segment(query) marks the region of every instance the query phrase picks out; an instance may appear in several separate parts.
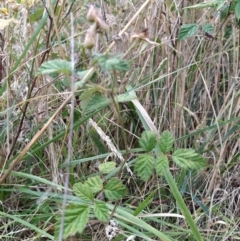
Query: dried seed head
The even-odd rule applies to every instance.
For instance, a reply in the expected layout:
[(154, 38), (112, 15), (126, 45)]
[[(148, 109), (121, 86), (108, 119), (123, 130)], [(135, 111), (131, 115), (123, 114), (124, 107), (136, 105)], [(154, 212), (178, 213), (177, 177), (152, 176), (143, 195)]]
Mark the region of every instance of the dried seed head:
[(87, 15), (87, 20), (90, 22), (96, 22), (96, 20), (100, 15), (98, 10), (95, 6), (94, 8), (94, 5), (90, 5)]
[(108, 28), (108, 26), (105, 22), (101, 17), (98, 17), (96, 20), (97, 23), (99, 28), (100, 28), (101, 31), (106, 31)]
[(89, 22), (93, 22), (97, 23), (98, 27), (101, 31), (103, 31), (107, 30), (108, 26), (103, 19), (99, 10), (100, 9), (97, 9), (94, 5), (90, 5), (87, 15), (87, 19)]
[(83, 44), (85, 48), (90, 49), (91, 49), (95, 46), (96, 40), (96, 23), (90, 27), (87, 31), (84, 42)]

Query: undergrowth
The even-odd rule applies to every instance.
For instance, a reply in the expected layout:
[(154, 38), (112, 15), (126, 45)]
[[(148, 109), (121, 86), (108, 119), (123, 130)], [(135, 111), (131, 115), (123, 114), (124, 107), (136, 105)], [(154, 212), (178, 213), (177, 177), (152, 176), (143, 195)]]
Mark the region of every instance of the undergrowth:
[(2, 5), (0, 24), (1, 36), (0, 75), (1, 79), (0, 94), (1, 101), (0, 156), (1, 175), (0, 180), (0, 240), (193, 240), (239, 240), (240, 233), (239, 216), (239, 165), (240, 127), (239, 35), (240, 1), (207, 1), (203, 2), (146, 0), (142, 1), (64, 1), (9, 1)]

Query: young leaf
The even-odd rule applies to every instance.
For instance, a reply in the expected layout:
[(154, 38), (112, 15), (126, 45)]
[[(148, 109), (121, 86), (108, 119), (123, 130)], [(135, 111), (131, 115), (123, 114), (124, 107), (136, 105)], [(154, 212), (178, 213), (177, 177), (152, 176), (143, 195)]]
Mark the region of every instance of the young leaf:
[(99, 171), (103, 174), (107, 174), (113, 171), (116, 167), (116, 162), (112, 162), (114, 161), (111, 162), (107, 162), (100, 164), (98, 168), (99, 168)]
[(154, 157), (150, 155), (146, 154), (144, 154), (137, 157), (135, 164), (135, 171), (136, 171), (138, 176), (144, 181), (147, 181), (150, 177), (152, 175), (154, 163)]
[(174, 142), (174, 139), (172, 135), (169, 131), (164, 131), (161, 135), (159, 141), (159, 146), (161, 151), (165, 154), (170, 151)]
[(96, 176), (88, 178), (86, 182), (91, 189), (94, 194), (100, 192), (103, 188), (103, 184), (101, 178), (99, 176)]
[(179, 149), (175, 151), (172, 156), (172, 160), (181, 167), (185, 169), (199, 169), (205, 166), (206, 166), (206, 161), (202, 156), (195, 152), (195, 150), (191, 149)]
[(37, 72), (37, 75), (42, 74), (62, 73), (64, 73), (71, 74), (71, 62), (65, 60), (59, 59), (54, 59), (56, 60), (51, 60), (43, 63), (39, 68)]
[(157, 133), (152, 131), (144, 131), (142, 135), (140, 139), (139, 138), (139, 142), (140, 146), (145, 150), (143, 151), (149, 152), (153, 150), (154, 149), (157, 142)]
[(178, 37), (179, 40), (183, 40), (194, 35), (198, 31), (199, 25), (197, 24), (187, 24), (183, 25), (180, 29)]
[(124, 196), (126, 194), (127, 190), (125, 186), (125, 185), (122, 184), (121, 180), (114, 178), (113, 178), (109, 180), (104, 189), (105, 196), (110, 200), (118, 200)]
[(108, 209), (105, 203), (101, 201), (97, 200), (95, 200), (94, 205), (94, 213), (97, 218), (98, 218), (98, 220), (105, 222), (107, 222), (109, 219)]
[[(64, 232), (63, 237), (64, 239), (71, 235), (75, 235), (77, 232), (80, 233), (83, 231), (87, 224), (89, 219), (89, 213), (90, 209), (88, 205), (82, 204), (72, 204), (68, 206), (67, 207), (65, 211), (64, 228)], [(55, 240), (58, 240), (59, 236), (60, 227), (61, 221), (61, 215), (56, 216), (57, 221), (55, 226), (55, 230), (54, 237), (55, 235)]]
[(83, 184), (79, 182), (79, 183), (74, 184), (73, 187), (73, 191), (75, 195), (79, 197), (83, 200), (88, 201), (93, 201), (93, 194), (92, 190), (88, 184), (88, 183), (84, 182), (86, 183)]
[(160, 157), (158, 158), (156, 162), (156, 166), (155, 166), (157, 174), (160, 176), (164, 175), (165, 171), (169, 166), (169, 162), (167, 157), (164, 155), (160, 155)]

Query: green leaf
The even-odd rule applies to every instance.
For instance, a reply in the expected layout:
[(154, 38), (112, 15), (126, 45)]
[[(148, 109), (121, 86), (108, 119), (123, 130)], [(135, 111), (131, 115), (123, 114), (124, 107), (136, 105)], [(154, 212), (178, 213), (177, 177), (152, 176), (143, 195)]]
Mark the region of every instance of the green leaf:
[(79, 183), (74, 184), (73, 187), (73, 191), (75, 195), (79, 197), (83, 200), (88, 201), (93, 201), (93, 194), (92, 190), (88, 184), (88, 183), (84, 182), (86, 183), (83, 184), (79, 182)]
[(127, 191), (126, 186), (122, 184), (121, 180), (114, 178), (113, 178), (109, 180), (104, 189), (105, 196), (110, 200), (118, 200), (126, 195)]
[(203, 24), (202, 27), (203, 31), (207, 33), (212, 34), (214, 30), (213, 25), (209, 23), (205, 24)]
[(129, 67), (129, 65), (127, 61), (122, 59), (121, 58), (116, 56), (117, 57), (110, 57), (106, 55), (100, 54), (98, 54), (94, 56), (94, 61), (97, 62), (102, 69), (107, 72), (114, 71), (112, 70), (119, 71), (128, 71)]
[(106, 98), (106, 97), (99, 93), (96, 93), (96, 94), (92, 96), (92, 97), (86, 105), (85, 109), (86, 113), (90, 113), (95, 111), (100, 110), (105, 107), (109, 105), (110, 104), (110, 100)]
[(38, 70), (36, 75), (43, 74), (61, 73), (71, 74), (71, 62), (64, 60), (58, 59), (54, 59), (56, 60), (51, 60), (44, 63), (40, 66)]
[(98, 92), (98, 88), (97, 87), (93, 87), (93, 88), (88, 89), (83, 92), (80, 96), (80, 100), (81, 100), (80, 104), (83, 111), (86, 111), (87, 106), (89, 102), (94, 94), (94, 93)]
[(238, 1), (235, 6), (234, 13), (235, 11), (235, 15), (238, 21), (240, 18), (240, 1)]
[(152, 151), (155, 147), (157, 142), (157, 133), (152, 131), (144, 131), (142, 134), (141, 139), (140, 137), (139, 142), (140, 146), (144, 149), (144, 151), (148, 152)]
[[(80, 233), (83, 231), (87, 224), (89, 219), (89, 213), (90, 209), (88, 205), (82, 204), (72, 204), (68, 206), (67, 207), (65, 211), (64, 228), (64, 233), (63, 237), (64, 239), (71, 235), (75, 235), (77, 232)], [(54, 237), (55, 235), (55, 240), (58, 240), (60, 228), (61, 220), (61, 215), (57, 215), (56, 220), (57, 218), (57, 221), (55, 227), (55, 232)]]
[(115, 171), (116, 166), (116, 162), (112, 162), (114, 161), (110, 162), (101, 163), (98, 168), (99, 168), (99, 171), (103, 174), (107, 174), (113, 171), (114, 169)]
[(168, 156), (162, 155), (160, 155), (156, 162), (156, 168), (155, 166), (157, 174), (161, 176), (164, 175), (165, 171), (169, 166), (169, 161), (167, 157)]
[(136, 99), (136, 96), (131, 95), (127, 92), (122, 94), (121, 94), (115, 97), (115, 101), (118, 103), (123, 103), (131, 101), (131, 100)]
[(179, 40), (183, 40), (194, 35), (198, 31), (199, 25), (197, 24), (187, 24), (183, 25), (180, 29), (178, 37)]
[(185, 169), (199, 169), (205, 166), (206, 166), (206, 161), (202, 156), (195, 152), (195, 150), (191, 149), (179, 149), (175, 151), (172, 156), (172, 160), (181, 167)]
[(44, 7), (39, 7), (41, 8), (37, 8), (35, 12), (29, 16), (31, 17), (29, 18), (30, 22), (36, 22), (40, 20), (42, 18), (44, 10)]
[(164, 131), (161, 135), (159, 141), (159, 146), (161, 151), (165, 154), (171, 150), (174, 142), (174, 139), (172, 135), (169, 131)]
[(96, 176), (88, 178), (86, 182), (91, 189), (94, 194), (100, 192), (103, 188), (103, 184), (102, 180), (99, 176)]
[(154, 157), (150, 155), (146, 154), (145, 154), (138, 156), (135, 162), (135, 171), (136, 171), (138, 176), (144, 181), (147, 181), (150, 177), (152, 175), (154, 163)]
[(94, 212), (95, 216), (99, 219), (98, 220), (105, 222), (109, 221), (109, 218), (108, 209), (105, 203), (101, 201), (97, 200), (94, 203)]

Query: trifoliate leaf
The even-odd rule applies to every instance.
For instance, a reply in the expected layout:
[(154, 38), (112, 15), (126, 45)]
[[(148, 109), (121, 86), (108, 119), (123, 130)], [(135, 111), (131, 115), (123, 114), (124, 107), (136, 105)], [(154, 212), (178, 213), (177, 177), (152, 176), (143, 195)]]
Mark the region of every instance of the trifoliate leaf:
[[(64, 239), (71, 235), (75, 235), (77, 232), (80, 233), (83, 231), (87, 224), (89, 219), (89, 213), (90, 209), (88, 205), (82, 204), (72, 204), (68, 206), (67, 207), (65, 211), (64, 226), (64, 230), (63, 237)], [(61, 216), (59, 213), (56, 218), (57, 221), (55, 227), (55, 231), (54, 235), (56, 241), (57, 239), (58, 241), (61, 222)]]
[(169, 131), (164, 131), (161, 135), (159, 141), (159, 146), (161, 151), (165, 154), (170, 151), (174, 142), (174, 139), (172, 135)]
[(103, 174), (107, 174), (113, 171), (116, 167), (116, 162), (112, 162), (114, 161), (111, 162), (107, 162), (100, 164), (98, 168), (99, 168), (99, 171)]
[(169, 167), (169, 161), (167, 157), (168, 156), (162, 155), (161, 154), (159, 158), (158, 158), (156, 162), (156, 166), (155, 166), (157, 174), (160, 176), (164, 175), (165, 170)]
[(138, 156), (135, 162), (135, 171), (136, 171), (138, 176), (144, 181), (147, 181), (150, 177), (152, 175), (154, 164), (154, 157), (150, 155), (146, 154), (145, 154)]
[(195, 152), (195, 150), (191, 149), (177, 149), (172, 155), (172, 159), (176, 164), (185, 169), (199, 169), (205, 166), (206, 166), (206, 161), (202, 156)]
[(139, 138), (139, 142), (140, 146), (144, 149), (144, 151), (148, 152), (152, 151), (155, 147), (157, 142), (157, 133), (152, 131), (144, 131), (142, 135), (140, 139)]
[(100, 192), (103, 188), (103, 184), (102, 180), (99, 176), (96, 176), (88, 178), (86, 182), (91, 189), (94, 194)]
[(108, 209), (105, 203), (101, 201), (97, 200), (95, 200), (94, 205), (94, 213), (97, 218), (98, 218), (98, 220), (105, 222), (109, 221), (109, 216)]
[(89, 183), (85, 183), (83, 184), (79, 182), (79, 183), (74, 184), (73, 186), (73, 190), (74, 194), (83, 200), (88, 201), (93, 201), (93, 194), (92, 190), (88, 184)]
[(118, 200), (125, 196), (127, 191), (126, 186), (122, 184), (121, 180), (115, 178), (111, 178), (113, 179), (110, 179), (104, 188), (104, 192), (106, 197), (110, 200)]

